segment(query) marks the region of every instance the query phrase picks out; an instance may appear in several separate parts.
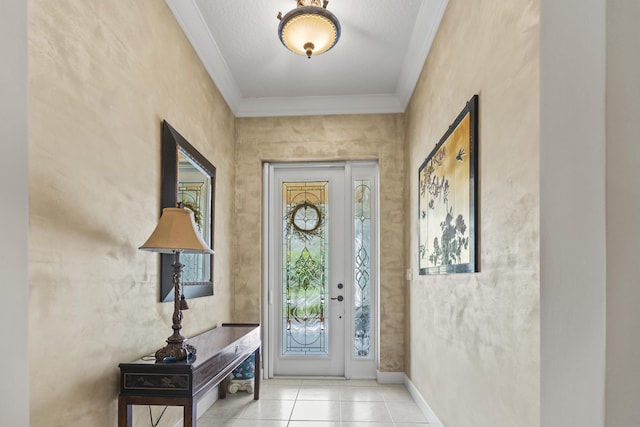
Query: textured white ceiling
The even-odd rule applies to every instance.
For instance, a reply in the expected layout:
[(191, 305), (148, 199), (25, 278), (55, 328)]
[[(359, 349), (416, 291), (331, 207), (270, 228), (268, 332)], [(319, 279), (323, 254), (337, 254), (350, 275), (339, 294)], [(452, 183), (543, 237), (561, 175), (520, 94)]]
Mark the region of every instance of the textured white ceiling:
[(280, 43), (277, 33), (278, 21), (276, 17), (280, 10), (283, 14), (296, 7), (296, 0), (166, 0), (209, 73), (237, 117), (295, 115), (367, 113), (391, 113), (404, 112), (445, 9), (447, 0), (330, 0), (327, 8), (340, 20), (342, 31), (341, 38), (331, 51), (310, 59), (290, 52)]

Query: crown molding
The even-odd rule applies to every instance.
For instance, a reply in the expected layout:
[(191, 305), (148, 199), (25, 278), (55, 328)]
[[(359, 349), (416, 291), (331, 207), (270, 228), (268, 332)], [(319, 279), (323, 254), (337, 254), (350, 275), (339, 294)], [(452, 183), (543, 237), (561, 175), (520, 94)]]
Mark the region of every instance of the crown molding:
[(401, 73), (398, 79), (397, 95), (403, 106), (403, 111), (405, 110), (410, 100), (427, 58), (438, 29), (445, 12), (449, 0), (431, 0), (422, 2), (414, 28), (412, 37)]

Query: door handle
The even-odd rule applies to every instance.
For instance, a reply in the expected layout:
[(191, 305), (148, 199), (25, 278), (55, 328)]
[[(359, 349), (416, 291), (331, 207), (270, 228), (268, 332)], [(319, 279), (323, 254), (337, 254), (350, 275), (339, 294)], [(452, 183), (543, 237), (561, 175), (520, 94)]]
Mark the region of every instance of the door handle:
[(340, 296), (333, 298), (329, 298), (332, 300), (343, 301), (344, 297), (342, 295), (338, 295)]

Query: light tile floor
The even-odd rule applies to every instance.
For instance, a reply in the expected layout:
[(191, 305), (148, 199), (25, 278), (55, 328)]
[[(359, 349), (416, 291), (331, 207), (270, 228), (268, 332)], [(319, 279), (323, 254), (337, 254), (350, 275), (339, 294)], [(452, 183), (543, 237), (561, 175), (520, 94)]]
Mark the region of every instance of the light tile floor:
[(345, 380), (273, 379), (261, 381), (260, 401), (253, 401), (253, 395), (243, 391), (227, 395), (226, 399), (217, 401), (198, 421), (198, 427), (228, 426), (241, 427), (362, 427), (366, 426), (379, 427), (424, 427), (429, 425), (404, 385), (383, 385), (371, 380)]

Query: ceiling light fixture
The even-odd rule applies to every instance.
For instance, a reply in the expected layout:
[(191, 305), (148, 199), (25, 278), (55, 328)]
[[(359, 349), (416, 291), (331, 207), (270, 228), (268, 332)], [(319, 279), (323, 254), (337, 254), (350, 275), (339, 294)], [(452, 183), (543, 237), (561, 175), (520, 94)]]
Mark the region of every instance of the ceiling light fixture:
[(309, 59), (313, 55), (319, 55), (331, 49), (339, 39), (341, 31), (341, 26), (335, 15), (326, 9), (329, 0), (324, 0), (321, 5), (321, 0), (297, 0), (297, 7), (283, 16), (280, 11), (277, 17), (280, 21), (278, 28), (278, 34), (283, 45), (293, 52), (302, 55), (306, 55)]

